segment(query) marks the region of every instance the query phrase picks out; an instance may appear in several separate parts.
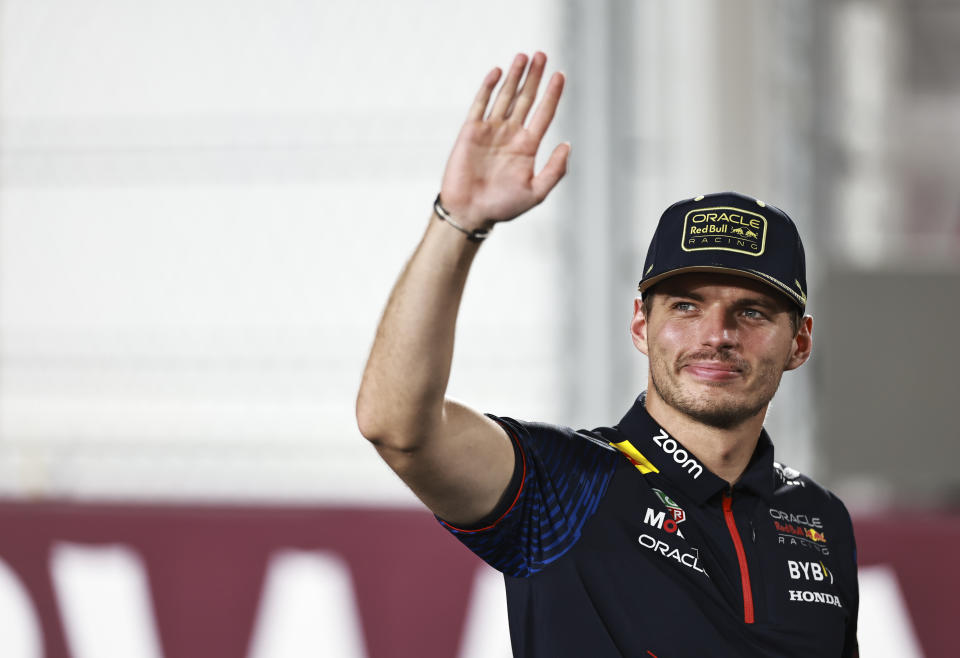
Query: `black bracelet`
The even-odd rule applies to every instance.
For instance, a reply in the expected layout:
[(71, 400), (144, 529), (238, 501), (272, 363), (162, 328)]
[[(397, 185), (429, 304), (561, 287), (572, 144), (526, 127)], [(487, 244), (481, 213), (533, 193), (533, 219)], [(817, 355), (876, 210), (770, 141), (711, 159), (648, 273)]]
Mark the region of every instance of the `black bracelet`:
[(454, 222), (449, 213), (441, 204), (440, 194), (438, 193), (433, 205), (434, 211), (440, 220), (444, 221), (457, 230), (465, 234), (468, 240), (475, 242), (481, 242), (488, 237), (492, 229), (477, 229), (469, 230), (461, 226)]

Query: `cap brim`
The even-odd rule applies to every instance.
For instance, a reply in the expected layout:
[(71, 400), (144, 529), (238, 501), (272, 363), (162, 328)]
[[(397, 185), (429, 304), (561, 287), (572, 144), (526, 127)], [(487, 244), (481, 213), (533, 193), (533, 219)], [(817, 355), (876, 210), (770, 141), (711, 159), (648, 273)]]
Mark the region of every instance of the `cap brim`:
[(663, 280), (680, 274), (701, 272), (714, 273), (725, 273), (752, 279), (768, 285), (787, 297), (802, 309), (805, 309), (806, 298), (790, 288), (785, 284), (774, 278), (757, 271), (726, 267), (701, 265), (684, 267), (666, 271), (657, 275), (641, 281), (638, 288), (642, 294), (653, 285)]

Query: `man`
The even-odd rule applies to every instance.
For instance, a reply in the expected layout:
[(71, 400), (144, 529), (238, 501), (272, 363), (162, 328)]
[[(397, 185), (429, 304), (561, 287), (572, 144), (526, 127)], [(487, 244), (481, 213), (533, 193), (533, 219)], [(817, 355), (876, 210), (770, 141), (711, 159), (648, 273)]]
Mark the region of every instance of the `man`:
[(564, 174), (570, 146), (558, 145), (539, 174), (533, 171), (534, 157), (557, 108), (564, 80), (559, 72), (550, 78), (542, 100), (530, 116), (547, 58), (539, 52), (530, 60), (518, 54), (488, 111), (500, 70), (487, 74), (452, 152), (426, 233), (395, 286), (382, 319), (358, 397), (359, 428), (388, 463), (459, 540), (505, 575), (513, 650), (517, 656), (657, 656), (856, 656), (857, 589), (854, 539), (850, 519), (841, 502), (807, 477), (773, 462), (773, 447), (761, 424), (784, 371), (800, 367), (810, 356), (812, 318), (805, 315), (804, 250), (792, 221), (778, 208), (729, 192), (680, 202), (665, 211), (647, 253), (631, 328), (634, 345), (649, 358), (648, 389), (616, 426), (586, 431), (484, 415), (445, 397), (458, 307), (470, 264), (490, 229), (541, 202)]

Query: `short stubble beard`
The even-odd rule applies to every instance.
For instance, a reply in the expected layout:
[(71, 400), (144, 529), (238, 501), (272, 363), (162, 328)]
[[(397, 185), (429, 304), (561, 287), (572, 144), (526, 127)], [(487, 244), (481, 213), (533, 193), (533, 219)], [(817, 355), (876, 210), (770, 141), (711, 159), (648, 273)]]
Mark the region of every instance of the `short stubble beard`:
[(763, 411), (772, 399), (778, 387), (782, 370), (771, 363), (761, 364), (758, 382), (760, 389), (756, 396), (730, 395), (722, 399), (699, 397), (684, 389), (679, 383), (679, 371), (685, 363), (701, 360), (714, 360), (735, 365), (745, 376), (751, 374), (749, 365), (728, 352), (696, 352), (680, 360), (672, 372), (667, 369), (664, 359), (651, 360), (650, 374), (653, 386), (659, 396), (666, 404), (702, 424), (724, 430), (735, 428)]

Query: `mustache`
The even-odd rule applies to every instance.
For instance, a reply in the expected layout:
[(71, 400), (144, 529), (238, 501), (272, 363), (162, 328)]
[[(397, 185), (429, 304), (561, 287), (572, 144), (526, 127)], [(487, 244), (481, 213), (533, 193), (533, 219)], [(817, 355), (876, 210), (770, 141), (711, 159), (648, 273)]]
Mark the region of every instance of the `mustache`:
[(714, 350), (704, 349), (686, 355), (681, 358), (678, 363), (678, 368), (693, 363), (705, 361), (709, 361), (720, 362), (732, 366), (738, 370), (745, 372), (749, 370), (749, 365), (745, 360), (730, 352), (722, 350)]

